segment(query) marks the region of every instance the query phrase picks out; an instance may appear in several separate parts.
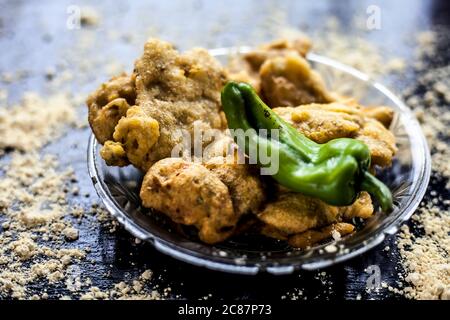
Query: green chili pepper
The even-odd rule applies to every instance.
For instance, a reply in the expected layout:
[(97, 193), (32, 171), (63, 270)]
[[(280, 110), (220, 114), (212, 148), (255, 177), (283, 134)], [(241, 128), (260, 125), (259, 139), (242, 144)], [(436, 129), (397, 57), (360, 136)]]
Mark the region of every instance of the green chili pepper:
[[(229, 128), (235, 130), (241, 129), (246, 131), (246, 139), (240, 139), (238, 135), (234, 135), (235, 140), (247, 155), (255, 155), (257, 163), (264, 168), (271, 165), (261, 160), (260, 149), (264, 149), (268, 157), (275, 154), (278, 158), (278, 171), (272, 176), (275, 180), (292, 191), (319, 198), (329, 204), (339, 206), (347, 206), (354, 202), (360, 191), (367, 191), (376, 198), (384, 211), (392, 209), (392, 197), (390, 191), (384, 184), (369, 173), (370, 163), (370, 152), (367, 146), (362, 142), (354, 139), (344, 138), (332, 140), (324, 144), (318, 144), (303, 135), (272, 111), (259, 97), (250, 85), (242, 83), (229, 82), (222, 91), (222, 105), (227, 118)], [(275, 130), (278, 134), (277, 140), (270, 135), (270, 130)], [(268, 136), (262, 136), (257, 132), (262, 129), (266, 129)]]

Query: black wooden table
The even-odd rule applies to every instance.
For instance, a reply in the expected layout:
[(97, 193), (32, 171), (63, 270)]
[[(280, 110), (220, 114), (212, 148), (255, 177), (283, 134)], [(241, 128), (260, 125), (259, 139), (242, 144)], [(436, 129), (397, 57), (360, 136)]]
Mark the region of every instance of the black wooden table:
[[(77, 95), (84, 96), (109, 77), (115, 68), (111, 61), (130, 72), (135, 58), (140, 55), (145, 39), (150, 36), (157, 36), (175, 43), (182, 49), (196, 45), (210, 48), (255, 43), (275, 37), (273, 26), (285, 21), (308, 32), (320, 30), (327, 16), (336, 16), (350, 34), (354, 18), (367, 19), (367, 6), (376, 4), (381, 10), (381, 30), (366, 31), (365, 37), (394, 54), (404, 57), (408, 63), (412, 61), (413, 38), (418, 32), (439, 26), (441, 32), (449, 32), (449, 10), (448, 1), (270, 1), (209, 1), (205, 0), (149, 1), (133, 2), (96, 0), (90, 4), (100, 16), (98, 24), (83, 26), (79, 29), (68, 26), (68, 18), (73, 11), (71, 5), (79, 6), (90, 5), (87, 1), (74, 0), (66, 1), (16, 1), (0, 0), (0, 72), (26, 71), (21, 81), (0, 84), (9, 90), (11, 102), (17, 100), (25, 90), (34, 90), (45, 94), (50, 90), (45, 75), (49, 68), (59, 72), (61, 65), (74, 71), (74, 78), (61, 86)], [(276, 276), (265, 274), (254, 276), (242, 276), (220, 273), (192, 266), (163, 255), (146, 243), (136, 244), (133, 237), (120, 228), (113, 234), (93, 218), (87, 218), (79, 225), (80, 237), (76, 244), (92, 248), (88, 258), (80, 263), (81, 274), (90, 276), (94, 285), (109, 290), (113, 284), (135, 278), (146, 269), (152, 269), (156, 277), (149, 286), (171, 287), (171, 298), (199, 299), (211, 295), (211, 299), (279, 299), (299, 294), (302, 299), (335, 299), (360, 297), (364, 299), (402, 298), (385, 289), (375, 292), (366, 292), (367, 266), (376, 265), (380, 267), (382, 279), (387, 285), (398, 287), (400, 279), (398, 273), (402, 271), (395, 243), (395, 236), (388, 237), (380, 246), (348, 262), (316, 272), (298, 272), (289, 276)], [(69, 202), (83, 206), (87, 211), (93, 203), (99, 202), (87, 173), (86, 162), (86, 149), (90, 128), (72, 129), (59, 140), (45, 147), (43, 152), (58, 154), (62, 167), (71, 166), (75, 169), (80, 188), (80, 195), (71, 197)], [(400, 74), (389, 81), (398, 93), (415, 82)], [(67, 293), (63, 285), (45, 285), (50, 298)], [(442, 56), (428, 63), (448, 64), (449, 43), (442, 43)], [(427, 196), (434, 190), (440, 193), (447, 192), (442, 181), (433, 178)], [(82, 59), (92, 59), (96, 67), (82, 71), (76, 64)], [(80, 104), (80, 116), (85, 118), (86, 110)], [(38, 283), (33, 288), (37, 293), (42, 289), (42, 284)]]

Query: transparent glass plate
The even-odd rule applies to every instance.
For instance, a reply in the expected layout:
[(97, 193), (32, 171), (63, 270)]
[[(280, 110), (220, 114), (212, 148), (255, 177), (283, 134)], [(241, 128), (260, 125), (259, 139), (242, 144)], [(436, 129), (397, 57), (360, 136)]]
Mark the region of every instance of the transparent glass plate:
[[(254, 274), (263, 271), (275, 274), (288, 274), (297, 269), (311, 270), (326, 267), (349, 259), (369, 250), (383, 241), (386, 234), (395, 234), (401, 224), (409, 219), (419, 204), (425, 192), (429, 181), (431, 166), (430, 156), (426, 141), (419, 124), (408, 107), (383, 85), (373, 81), (365, 74), (331, 59), (311, 53), (307, 58), (312, 65), (323, 77), (329, 89), (350, 96), (357, 97), (364, 105), (387, 105), (397, 112), (390, 129), (397, 138), (398, 152), (391, 168), (378, 172), (378, 176), (389, 186), (393, 193), (395, 206), (393, 212), (386, 214), (378, 212), (370, 219), (358, 226), (358, 231), (334, 243), (337, 248), (344, 248), (333, 252), (324, 249), (328, 243), (323, 243), (305, 251), (291, 248), (285, 242), (254, 235), (239, 236), (217, 245), (212, 246), (200, 242), (188, 232), (180, 232), (179, 228), (161, 214), (142, 207), (139, 195), (139, 189), (144, 174), (130, 166), (125, 168), (108, 167), (99, 155), (100, 146), (92, 134), (88, 147), (88, 169), (96, 190), (109, 212), (131, 233), (139, 239), (150, 242), (163, 253), (186, 262), (211, 269), (242, 274)], [(250, 48), (225, 48), (210, 50), (213, 55), (224, 63), (233, 54), (246, 52)]]

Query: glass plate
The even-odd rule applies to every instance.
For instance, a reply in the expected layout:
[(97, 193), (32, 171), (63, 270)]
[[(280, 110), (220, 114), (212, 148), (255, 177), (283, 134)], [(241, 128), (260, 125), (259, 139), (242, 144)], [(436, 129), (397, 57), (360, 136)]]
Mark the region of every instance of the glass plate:
[[(100, 146), (92, 134), (90, 138), (88, 148), (88, 169), (96, 190), (109, 212), (131, 233), (137, 238), (150, 242), (163, 253), (186, 262), (211, 269), (242, 274), (255, 274), (262, 271), (277, 274), (288, 274), (297, 269), (311, 270), (326, 267), (349, 259), (369, 250), (382, 242), (386, 234), (395, 234), (401, 224), (409, 219), (419, 204), (426, 190), (430, 178), (431, 162), (427, 144), (419, 124), (408, 107), (388, 89), (379, 83), (373, 81), (366, 75), (350, 67), (328, 58), (311, 53), (307, 58), (314, 68), (321, 74), (329, 89), (350, 96), (357, 97), (363, 105), (386, 105), (397, 111), (391, 129), (397, 140), (398, 152), (391, 168), (378, 172), (378, 176), (389, 186), (393, 193), (395, 207), (392, 213), (386, 214), (379, 212), (358, 226), (358, 231), (334, 243), (339, 251), (326, 250), (327, 243), (323, 243), (305, 251), (291, 248), (285, 242), (254, 235), (240, 236), (217, 245), (207, 245), (200, 242), (188, 232), (182, 232), (164, 216), (142, 207), (139, 195), (139, 188), (143, 177), (142, 173), (130, 166), (125, 168), (108, 167), (99, 155)], [(211, 50), (211, 54), (225, 64), (230, 55), (247, 52), (250, 48), (225, 48)]]

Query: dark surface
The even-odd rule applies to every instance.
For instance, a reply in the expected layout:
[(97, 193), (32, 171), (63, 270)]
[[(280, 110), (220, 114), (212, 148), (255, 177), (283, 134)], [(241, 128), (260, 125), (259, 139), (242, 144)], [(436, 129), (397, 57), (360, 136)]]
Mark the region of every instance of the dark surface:
[[(39, 91), (44, 94), (55, 90), (43, 75), (46, 69), (55, 67), (58, 76), (62, 64), (75, 73), (74, 79), (61, 86), (77, 95), (86, 95), (109, 77), (104, 66), (109, 61), (118, 61), (128, 71), (140, 53), (145, 39), (151, 35), (172, 41), (184, 49), (195, 45), (210, 48), (243, 44), (251, 44), (275, 37), (268, 24), (278, 24), (272, 8), (286, 12), (286, 19), (295, 27), (302, 27), (306, 32), (319, 31), (326, 16), (336, 16), (349, 32), (353, 32), (352, 20), (366, 17), (366, 7), (371, 4), (379, 5), (382, 15), (382, 29), (363, 33), (364, 37), (381, 46), (387, 52), (404, 57), (411, 64), (413, 60), (414, 37), (417, 32), (438, 27), (442, 34), (449, 33), (449, 1), (228, 1), (152, 1), (127, 3), (118, 1), (96, 1), (91, 4), (101, 16), (100, 25), (71, 31), (66, 28), (67, 8), (70, 4), (83, 5), (85, 1), (0, 1), (0, 72), (26, 70), (26, 77), (12, 84), (0, 83), (10, 91), (10, 102), (16, 101), (25, 90)], [(326, 298), (336, 299), (345, 298), (402, 298), (385, 289), (375, 292), (365, 292), (368, 273), (364, 270), (371, 265), (379, 265), (383, 282), (396, 288), (402, 283), (397, 273), (401, 272), (393, 236), (386, 239), (382, 245), (346, 263), (316, 272), (298, 272), (290, 276), (274, 276), (270, 275), (246, 276), (229, 275), (191, 266), (160, 254), (148, 244), (135, 244), (133, 237), (123, 230), (111, 233), (89, 216), (79, 225), (80, 238), (73, 246), (89, 246), (92, 250), (87, 260), (80, 264), (81, 274), (92, 279), (93, 285), (107, 290), (120, 281), (133, 279), (147, 269), (152, 269), (158, 277), (151, 282), (151, 286), (172, 287), (172, 296), (195, 300), (211, 294), (213, 299), (279, 299), (284, 295), (303, 291), (302, 297), (307, 299)], [(79, 181), (80, 195), (70, 199), (71, 204), (79, 204), (88, 209), (92, 203), (99, 201), (87, 173), (85, 152), (90, 129), (71, 129), (59, 142), (50, 144), (43, 151), (59, 155), (62, 168), (70, 165), (74, 168)], [(414, 75), (401, 75), (388, 79), (397, 93), (414, 84)], [(448, 198), (448, 191), (440, 178), (434, 172), (427, 196), (434, 190)], [(444, 65), (449, 61), (449, 42), (442, 42), (441, 56), (427, 63)], [(80, 57), (95, 60), (96, 69), (82, 70), (77, 66)], [(50, 298), (66, 293), (64, 286), (47, 287)], [(87, 49), (83, 48), (85, 37), (95, 37)], [(37, 283), (33, 289), (40, 293), (43, 284)], [(81, 117), (86, 113), (80, 106)], [(382, 250), (387, 246), (391, 247), (389, 251)]]

